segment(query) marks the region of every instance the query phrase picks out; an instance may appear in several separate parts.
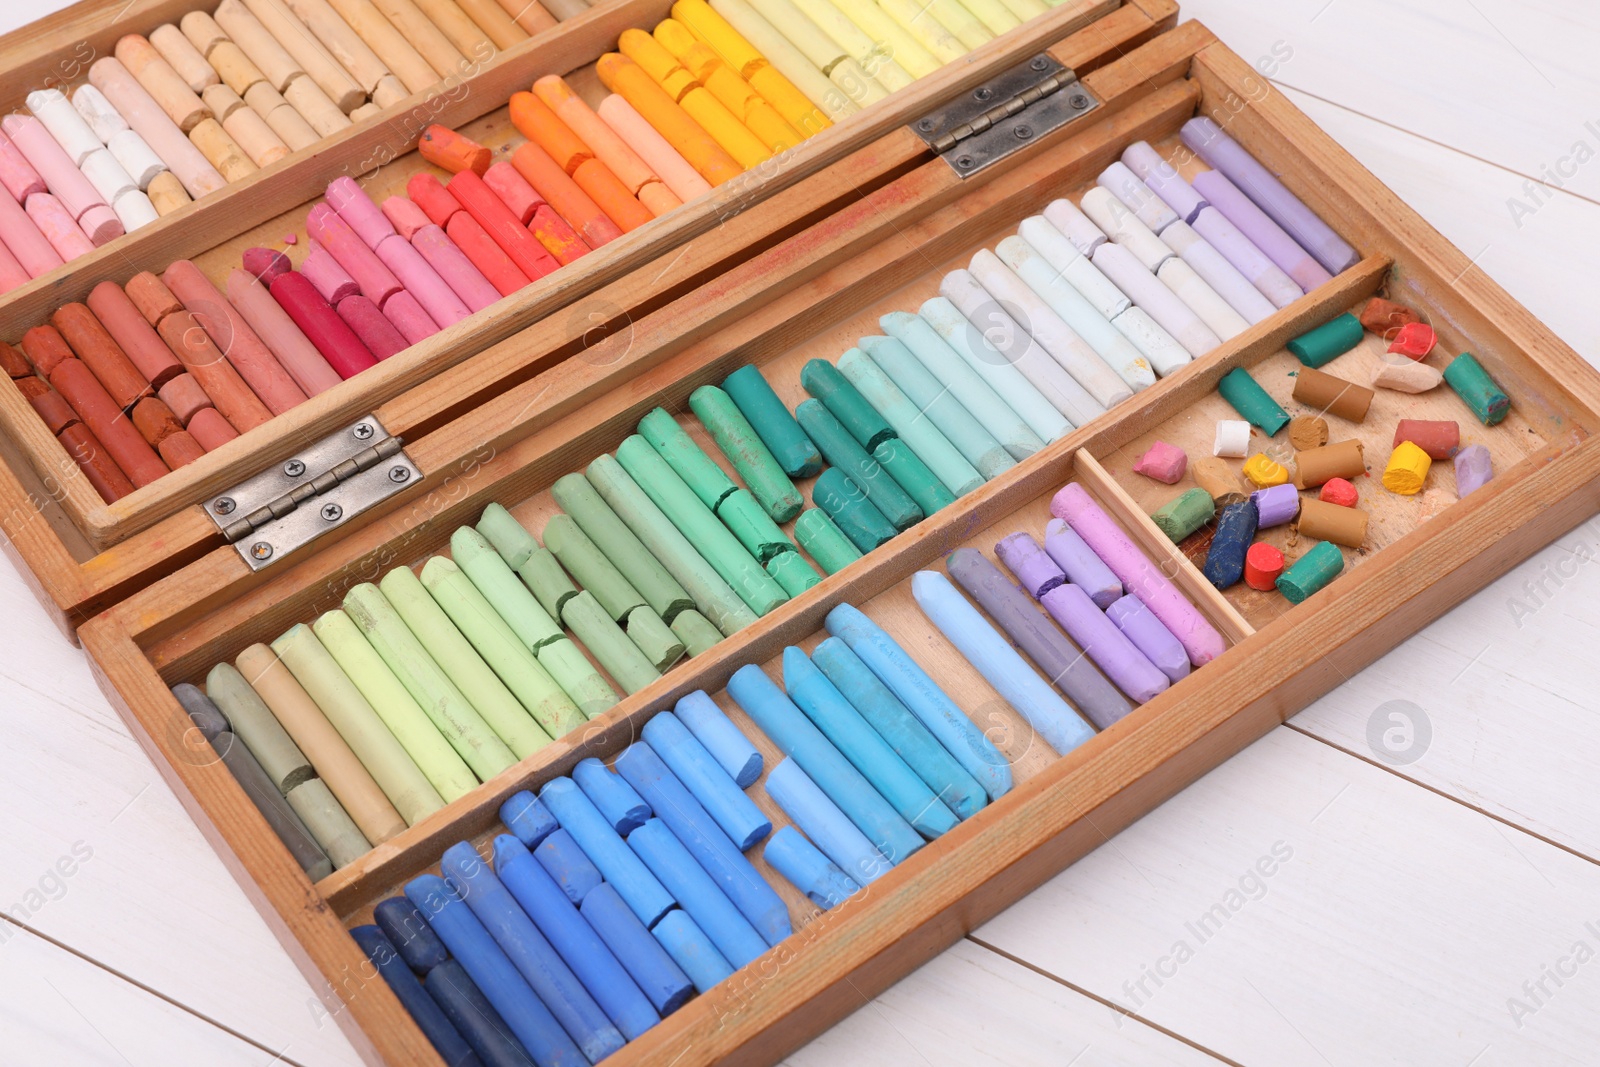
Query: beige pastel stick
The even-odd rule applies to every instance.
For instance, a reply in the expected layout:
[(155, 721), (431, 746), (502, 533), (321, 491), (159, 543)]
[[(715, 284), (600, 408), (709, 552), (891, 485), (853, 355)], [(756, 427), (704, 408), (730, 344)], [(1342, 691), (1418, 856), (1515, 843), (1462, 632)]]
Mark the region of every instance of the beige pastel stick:
[(495, 0), (458, 0), (458, 5), (478, 26), (499, 49), (508, 49), (528, 38), (529, 34), (513, 20), (508, 12)]
[(255, 85), (271, 87), (264, 74), (233, 41), (224, 41), (217, 44), (210, 53), (209, 60), (218, 72), (223, 84), (242, 97)]
[(319, 136), (302, 115), (266, 82), (262, 81), (248, 89), (243, 95), (245, 102), (293, 152), (314, 144), (319, 140)]
[(370, 96), (381, 80), (390, 75), (390, 71), (377, 54), (331, 6), (326, 0), (285, 0), (288, 8), (313, 34), (323, 47), (355, 81), (360, 88)]
[(407, 98), (411, 93), (397, 77), (391, 74), (379, 80), (372, 92), (368, 107), (375, 107), (379, 109), (386, 109)]
[(207, 87), (202, 93), (202, 98), (217, 120), (224, 123), (235, 111), (246, 106), (240, 96), (230, 86), (219, 84)]
[(369, 102), (354, 110), (349, 117), (352, 123), (360, 122), (382, 113), (382, 108), (374, 102)]
[(499, 0), (500, 5), (516, 24), (531, 35), (542, 32), (557, 25), (557, 20), (550, 10), (536, 0)]
[(227, 110), (221, 119), (224, 130), (231, 136), (258, 167), (265, 167), (290, 154), (290, 148), (271, 128), (263, 117), (247, 105), (227, 87), (219, 85), (207, 89), (207, 98), (216, 113), (221, 106)]
[(301, 75), (293, 79), (283, 91), (284, 98), (305, 120), (320, 137), (327, 137), (352, 124), (348, 116), (335, 104), (309, 76)]
[(107, 56), (90, 65), (89, 80), (107, 98), (150, 149), (154, 151), (176, 176), (190, 196), (198, 198), (226, 186), (226, 181), (207, 160), (153, 98), (115, 57)]
[(555, 18), (562, 21), (578, 17), (583, 14), (589, 9), (589, 5), (582, 0), (544, 0), (544, 5)]
[(480, 27), (470, 18), (454, 0), (416, 0), (416, 5), (438, 28), (462, 54), (474, 63), (481, 64), (493, 58), (497, 51), (493, 43)]
[(144, 37), (128, 34), (118, 41), (114, 50), (116, 57), (137, 80), (180, 129), (187, 133), (202, 120), (212, 116), (206, 105)]
[(192, 11), (182, 17), (179, 21), (180, 30), (202, 56), (208, 59), (213, 48), (218, 44), (229, 40), (228, 36), (215, 21), (209, 13), (202, 11)]
[(150, 181), (145, 191), (158, 215), (168, 215), (193, 202), (178, 178), (169, 170), (163, 170)]
[(292, 79), (306, 73), (282, 45), (240, 0), (222, 0), (215, 10), (214, 19), (221, 28), (255, 65), (276, 90), (283, 92)]
[(200, 122), (189, 134), (190, 139), (208, 160), (229, 183), (240, 181), (254, 173), (258, 169), (247, 153), (224, 129), (213, 117)]
[(435, 71), (439, 79), (470, 73), (475, 64), (468, 61), (445, 34), (429, 18), (413, 0), (373, 0), (373, 4), (384, 17), (419, 53)]
[(246, 7), (334, 103), (347, 115), (366, 101), (366, 91), (293, 13), (282, 0), (243, 0)]
[(271, 649), (259, 643), (243, 650), (236, 660), (236, 667), (264, 701), (365, 836), (375, 845), (405, 830), (406, 823), (373, 778), (313, 700)]
[[(326, 0), (326, 4), (374, 52), (389, 71), (402, 82), (410, 92), (417, 92), (435, 85), (440, 76), (422, 55), (370, 0)], [(322, 4), (324, 0), (291, 0), (291, 7), (309, 22), (308, 9)], [(336, 55), (339, 51), (330, 44)]]
[(220, 79), (216, 71), (196, 47), (177, 26), (169, 23), (152, 30), (148, 39), (150, 43), (195, 93), (202, 94), (207, 87), (218, 84)]

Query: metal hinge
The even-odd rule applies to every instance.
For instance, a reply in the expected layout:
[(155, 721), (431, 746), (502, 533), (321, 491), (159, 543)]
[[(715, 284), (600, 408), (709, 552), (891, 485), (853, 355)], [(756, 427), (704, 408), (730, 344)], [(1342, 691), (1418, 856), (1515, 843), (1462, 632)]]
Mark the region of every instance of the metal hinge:
[(1047, 134), (1099, 107), (1100, 102), (1085, 88), (1072, 70), (1044, 53), (1007, 70), (912, 124), (912, 129), (963, 178), (976, 173)]
[(389, 435), (374, 416), (370, 415), (318, 441), (291, 458), (216, 496), (205, 504), (205, 510), (252, 570), (260, 570), (422, 479), (420, 471), (402, 450), (402, 439)]

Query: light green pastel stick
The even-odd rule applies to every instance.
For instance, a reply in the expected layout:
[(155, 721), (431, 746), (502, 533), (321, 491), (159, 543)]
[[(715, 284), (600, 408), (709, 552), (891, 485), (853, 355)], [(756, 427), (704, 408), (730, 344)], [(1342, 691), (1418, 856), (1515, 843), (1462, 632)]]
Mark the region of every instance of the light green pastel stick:
[(803, 507), (803, 497), (756, 431), (726, 392), (714, 385), (697, 388), (689, 397), (690, 406), (756, 499), (774, 521), (782, 523), (795, 518)]
[(297, 624), (271, 643), (274, 651), (322, 711), (409, 826), (443, 807), (445, 802), (335, 660), (307, 625)]
[(696, 610), (691, 609), (679, 613), (669, 626), (672, 632), (682, 641), (689, 656), (697, 656), (711, 649), (722, 639), (722, 635), (712, 623)]
[(447, 804), (453, 801), (479, 784), (475, 775), (348, 616), (338, 609), (324, 613), (311, 625), (314, 633), (355, 685)]
[(468, 641), (550, 738), (559, 738), (587, 721), (578, 708), (472, 583), (455, 562), (444, 557), (433, 557), (426, 562), (421, 573), (422, 584)]
[(523, 564), (513, 569), (534, 593), (540, 604), (548, 614), (559, 616), (566, 602), (578, 594), (579, 590), (569, 578), (556, 557), (547, 547), (536, 547)]
[(294, 787), (285, 796), (286, 801), (305, 824), (312, 836), (323, 849), (336, 869), (347, 866), (371, 850), (371, 844), (320, 778), (313, 778)]
[(875, 362), (858, 348), (852, 348), (842, 355), (837, 362), (838, 369), (891, 425), (898, 435), (957, 498), (983, 485), (984, 478), (925, 414), (915, 406)]
[(775, 556), (766, 563), (766, 569), (779, 583), (792, 598), (821, 582), (822, 578), (808, 562), (797, 552), (786, 552)]
[(486, 781), (517, 762), (516, 757), (444, 672), (376, 584), (363, 583), (352, 588), (343, 599), (343, 609), (443, 735), (481, 781)]
[(747, 489), (739, 488), (724, 498), (714, 510), (716, 515), (752, 556), (763, 564), (778, 554), (795, 551), (793, 544)]
[(986, 481), (1016, 464), (1009, 452), (902, 342), (892, 337), (868, 336), (860, 338), (860, 348), (892, 381), (904, 394), (916, 409), (929, 419)]
[(685, 654), (686, 646), (652, 608), (645, 604), (630, 613), (625, 624), (625, 631), (629, 638), (659, 672), (665, 672)]
[(831, 576), (861, 557), (862, 553), (848, 538), (827, 513), (818, 508), (810, 508), (803, 512), (795, 524), (795, 533), (807, 553)]
[(506, 563), (528, 583), (549, 615), (559, 617), (561, 605), (578, 591), (567, 578), (559, 563), (547, 549), (543, 548), (528, 530), (501, 505), (495, 503), (487, 506), (477, 525), (477, 532), (491, 544)]
[(568, 600), (563, 609), (563, 620), (611, 677), (630, 694), (644, 688), (659, 677), (660, 673), (604, 609), (590, 592), (584, 591)]
[(947, 298), (939, 297), (925, 301), (918, 313), (966, 364), (988, 383), (1042, 440), (1052, 441), (1071, 432), (1074, 426), (1022, 372), (1018, 367), (988, 341), (974, 324)]
[(719, 503), (738, 487), (665, 409), (658, 407), (648, 413), (638, 424), (638, 432), (682, 479), (706, 507), (715, 511)]
[(664, 620), (670, 622), (681, 611), (692, 607), (694, 602), (685, 589), (671, 575), (598, 493), (582, 473), (571, 473), (556, 481), (550, 491), (557, 504), (568, 514)]
[(490, 543), (513, 570), (521, 567), (539, 546), (534, 536), (499, 503), (491, 503), (484, 510), (477, 525), (477, 531)]
[(634, 609), (647, 603), (643, 597), (569, 515), (557, 514), (549, 519), (543, 532), (545, 544), (582, 588), (592, 593), (615, 621), (621, 622)]
[(283, 795), (301, 783), (317, 777), (309, 761), (256, 691), (232, 664), (223, 661), (211, 669), (206, 678), (206, 695), (227, 715), (234, 734), (241, 739)]

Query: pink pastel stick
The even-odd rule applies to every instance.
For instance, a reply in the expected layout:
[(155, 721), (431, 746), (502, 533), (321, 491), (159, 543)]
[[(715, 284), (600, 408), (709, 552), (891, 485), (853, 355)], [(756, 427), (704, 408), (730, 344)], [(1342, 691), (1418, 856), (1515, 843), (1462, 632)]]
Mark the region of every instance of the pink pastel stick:
[(13, 144), (8, 136), (0, 132), (0, 183), (18, 203), (24, 203), (32, 193), (48, 191), (45, 181), (32, 166), (18, 147)]
[(532, 220), (535, 210), (545, 201), (510, 163), (504, 161), (491, 165), (483, 175), (484, 182), (525, 226)]
[(113, 56), (106, 56), (93, 63), (89, 70), (89, 81), (107, 98), (128, 124), (162, 160), (194, 199), (223, 188), (228, 183), (125, 67)]
[(307, 233), (319, 242), (360, 286), (361, 293), (381, 309), (389, 298), (403, 288), (399, 280), (334, 209), (324, 203), (314, 206), (307, 215)]
[(473, 313), (500, 300), (500, 293), (443, 230), (425, 219), (425, 225), (417, 228), (410, 238), (413, 246)]
[(360, 293), (360, 287), (350, 275), (314, 237), (308, 240), (307, 252), (299, 268), (326, 301), (336, 306), (343, 298)]
[(92, 206), (79, 217), (77, 221), (80, 228), (97, 248), (121, 236), (127, 231), (114, 209), (104, 204)]
[(218, 448), (237, 437), (238, 433), (215, 408), (205, 407), (196, 411), (186, 428), (201, 446), (208, 452)]
[(95, 246), (83, 232), (63, 205), (50, 193), (36, 193), (29, 197), (25, 211), (64, 262), (93, 251)]
[(1203, 665), (1226, 651), (1226, 643), (1220, 634), (1169, 579), (1153, 564), (1079, 484), (1069, 483), (1054, 496), (1050, 506), (1052, 514), (1066, 522), (1114, 573), (1128, 591), (1135, 595), (1180, 640), (1195, 667)]
[(411, 293), (403, 291), (394, 296), (384, 309), (384, 315), (405, 338), (408, 345), (418, 343), (438, 332), (439, 328)]
[(391, 196), (384, 201), (381, 208), (385, 216), (401, 236), (411, 240), (419, 229), (432, 223), (427, 214), (416, 204), (404, 196)]
[(396, 233), (394, 226), (360, 186), (348, 175), (337, 178), (326, 188), (326, 201), (363, 241), (367, 246), (375, 251), (385, 238)]
[[(107, 216), (96, 218), (85, 232), (97, 246), (123, 234), (122, 225), (103, 198), (40, 121), (36, 117), (12, 114), (0, 121), (0, 127), (45, 181), (51, 192), (76, 222), (82, 222), (89, 210), (97, 206), (106, 210)], [(108, 227), (116, 232), (107, 234)]]
[(378, 257), (403, 283), (407, 291), (422, 307), (437, 326), (447, 327), (469, 316), (472, 312), (411, 244), (397, 234), (392, 233), (376, 249)]
[(0, 196), (0, 237), (31, 278), (36, 278), (62, 265), (64, 260), (21, 205), (7, 193)]
[[(339, 316), (375, 358), (381, 361), (408, 347), (408, 342), (373, 301), (362, 295), (358, 294), (342, 300), (336, 309)], [(390, 299), (404, 295), (403, 291)]]
[(5, 244), (0, 241), (0, 293), (7, 292), (25, 284), (30, 280), (30, 276)]
[(234, 269), (227, 278), (226, 289), (229, 301), (272, 352), (307, 397), (316, 395), (338, 384), (342, 379), (258, 279), (246, 270)]
[(193, 315), (251, 389), (273, 414), (280, 414), (305, 401), (307, 396), (296, 384), (265, 343), (204, 273), (189, 260), (178, 260), (161, 275), (165, 284)]

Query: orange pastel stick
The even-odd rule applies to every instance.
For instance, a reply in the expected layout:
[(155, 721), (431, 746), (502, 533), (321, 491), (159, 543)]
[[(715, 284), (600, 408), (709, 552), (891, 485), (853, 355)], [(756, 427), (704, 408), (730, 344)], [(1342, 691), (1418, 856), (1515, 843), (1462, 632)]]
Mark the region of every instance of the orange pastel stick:
[(428, 161), (453, 174), (471, 170), (481, 176), (492, 160), (492, 154), (489, 149), (444, 126), (434, 124), (428, 126), (419, 138), (418, 151)]
[(608, 167), (598, 159), (590, 159), (579, 165), (572, 177), (577, 185), (592, 198), (623, 232), (629, 232), (652, 220), (655, 215), (632, 195)]
[(566, 221), (553, 210), (549, 204), (541, 203), (536, 208), (528, 226), (529, 230), (560, 264), (565, 265), (582, 256), (591, 250)]
[(509, 111), (514, 127), (528, 139), (536, 143), (570, 176), (582, 162), (595, 157), (593, 152), (545, 103), (531, 92), (517, 92), (510, 98)]
[(686, 68), (651, 35), (641, 30), (628, 29), (619, 36), (619, 48), (624, 56), (635, 61), (700, 126), (709, 134), (740, 164), (747, 169), (770, 159), (773, 153), (739, 118), (705, 88)]
[(596, 158), (605, 164), (629, 192), (648, 210), (657, 216), (683, 203), (631, 146), (557, 75), (548, 75), (534, 82), (534, 92), (593, 152)]
[(618, 53), (606, 53), (596, 62), (596, 70), (603, 84), (625, 101), (642, 117), (711, 185), (720, 185), (741, 174), (744, 168), (681, 108), (638, 64)]
[(555, 211), (569, 222), (591, 248), (596, 248), (621, 236), (622, 232), (587, 193), (535, 142), (530, 141), (518, 148), (512, 157), (511, 163)]

